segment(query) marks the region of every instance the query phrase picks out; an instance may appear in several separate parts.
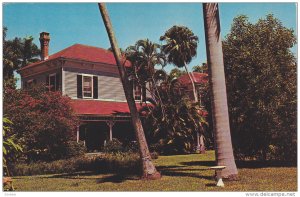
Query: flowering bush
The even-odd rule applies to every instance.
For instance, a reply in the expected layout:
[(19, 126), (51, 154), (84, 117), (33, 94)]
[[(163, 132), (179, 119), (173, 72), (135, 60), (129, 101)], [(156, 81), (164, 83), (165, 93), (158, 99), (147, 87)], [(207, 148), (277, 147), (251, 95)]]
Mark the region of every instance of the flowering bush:
[(67, 142), (75, 138), (75, 132), (78, 120), (74, 113), (70, 104), (71, 99), (65, 96), (62, 96), (60, 92), (51, 92), (45, 91), (45, 88), (41, 86), (36, 86), (28, 90), (16, 90), (8, 88), (4, 88), (4, 112), (11, 121), (14, 122), (11, 129), (13, 133), (16, 133), (18, 140), (23, 146), (26, 159), (30, 161), (35, 160), (42, 160), (46, 161), (58, 159), (65, 157), (67, 151), (66, 148)]

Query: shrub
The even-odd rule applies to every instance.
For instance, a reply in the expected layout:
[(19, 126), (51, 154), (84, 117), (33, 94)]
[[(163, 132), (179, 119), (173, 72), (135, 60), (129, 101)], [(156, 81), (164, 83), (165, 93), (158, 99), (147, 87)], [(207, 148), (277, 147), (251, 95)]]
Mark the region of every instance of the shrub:
[(70, 141), (66, 143), (66, 155), (68, 158), (71, 157), (82, 155), (87, 152), (86, 146), (83, 143), (83, 142)]
[(25, 90), (16, 90), (8, 88), (5, 88), (4, 93), (4, 103), (3, 110), (9, 119), (14, 123), (11, 128), (12, 132), (16, 134), (16, 138), (20, 140), (16, 142), (21, 144), (28, 161), (50, 161), (60, 159), (66, 157), (66, 144), (70, 139), (75, 138), (75, 129), (78, 123), (78, 119), (75, 115), (71, 106), (71, 98), (64, 96), (62, 96), (60, 92), (53, 92), (45, 91), (45, 87), (41, 86), (35, 86), (31, 89)]
[(131, 141), (124, 147), (124, 151), (127, 152), (132, 152), (137, 153), (139, 151), (139, 147), (137, 141)]
[(44, 162), (37, 162), (28, 164), (24, 163), (20, 163), (13, 166), (11, 170), (12, 174), (15, 176), (36, 175), (41, 174), (71, 173), (83, 171), (89, 171), (111, 173), (118, 173), (133, 174), (141, 172), (140, 158), (138, 154), (134, 153), (122, 153), (107, 153), (102, 155), (92, 156), (86, 156), (74, 157), (64, 160), (59, 160), (48, 163)]
[(104, 147), (103, 151), (107, 153), (111, 153), (122, 152), (123, 150), (123, 145), (118, 139), (114, 138), (110, 141), (108, 141)]

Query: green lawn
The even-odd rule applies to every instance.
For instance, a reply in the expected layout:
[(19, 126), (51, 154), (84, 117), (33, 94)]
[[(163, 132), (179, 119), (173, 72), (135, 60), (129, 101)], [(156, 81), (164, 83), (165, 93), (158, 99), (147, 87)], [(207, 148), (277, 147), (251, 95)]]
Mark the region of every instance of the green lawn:
[(80, 173), (72, 175), (68, 174), (43, 175), (37, 176), (22, 176), (13, 178), (15, 187), (17, 191), (297, 191), (297, 167), (272, 167), (264, 166), (256, 167), (250, 164), (246, 167), (239, 167), (239, 181), (225, 182), (225, 188), (217, 188), (213, 179), (214, 172), (207, 167), (214, 165), (214, 151), (209, 151), (204, 155), (195, 154), (189, 155), (161, 156), (154, 162), (163, 176), (160, 180), (147, 181), (139, 180), (138, 176), (130, 175), (106, 174)]

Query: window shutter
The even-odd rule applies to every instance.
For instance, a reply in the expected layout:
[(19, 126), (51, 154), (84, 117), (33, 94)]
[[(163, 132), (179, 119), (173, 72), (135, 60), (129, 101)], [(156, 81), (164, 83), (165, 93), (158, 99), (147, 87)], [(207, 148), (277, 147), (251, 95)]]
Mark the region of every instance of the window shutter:
[(93, 76), (93, 97), (94, 99), (98, 99), (98, 77), (97, 76)]
[(56, 75), (56, 82), (55, 86), (56, 84), (55, 91), (58, 91), (60, 88), (59, 89), (60, 85), (60, 76), (57, 72)]
[(82, 92), (82, 75), (77, 75), (77, 96), (78, 98), (82, 98), (83, 97)]

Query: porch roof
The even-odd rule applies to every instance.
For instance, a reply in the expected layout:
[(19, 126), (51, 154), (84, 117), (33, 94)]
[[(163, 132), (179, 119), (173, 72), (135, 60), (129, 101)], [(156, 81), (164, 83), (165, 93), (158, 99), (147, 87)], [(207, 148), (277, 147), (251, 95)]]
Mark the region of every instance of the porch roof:
[[(97, 100), (93, 100), (75, 99), (77, 100), (72, 100), (71, 103), (76, 114), (79, 115), (83, 115), (104, 116), (126, 116), (130, 117), (130, 113), (129, 108), (127, 102), (104, 101)], [(137, 106), (138, 112), (144, 106), (139, 103), (136, 103), (136, 108)]]

